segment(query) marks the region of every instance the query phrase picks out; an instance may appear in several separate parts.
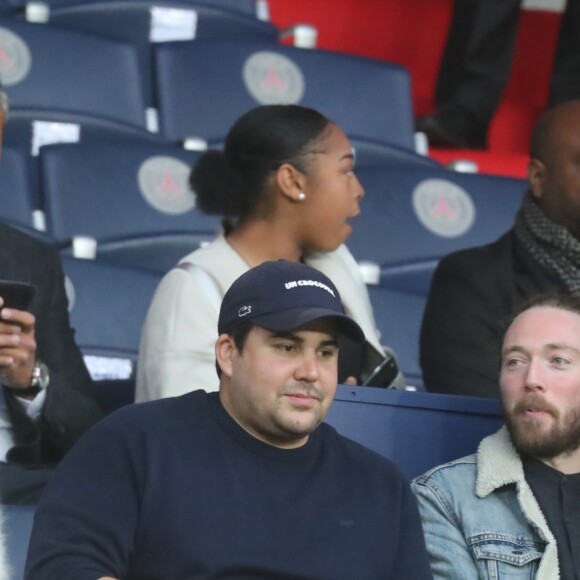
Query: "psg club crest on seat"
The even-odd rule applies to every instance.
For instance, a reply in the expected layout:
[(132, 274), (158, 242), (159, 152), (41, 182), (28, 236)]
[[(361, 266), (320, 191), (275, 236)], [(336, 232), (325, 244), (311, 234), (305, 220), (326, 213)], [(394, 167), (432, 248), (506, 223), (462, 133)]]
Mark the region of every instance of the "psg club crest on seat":
[(31, 66), (31, 55), (28, 47), (21, 37), (6, 28), (0, 27), (0, 76), (4, 85), (9, 86), (14, 85), (22, 81), (29, 73)]
[(412, 195), (412, 201), (416, 216), (423, 225), (434, 234), (444, 237), (457, 237), (463, 235), (472, 227), (475, 217), (475, 207), (469, 194), (459, 186), (448, 180), (432, 178), (421, 181), (415, 188)]
[(246, 61), (243, 68), (243, 80), (248, 91), (257, 102), (264, 105), (273, 104), (298, 104), (304, 95), (305, 85), (304, 77), (299, 67), (290, 59), (284, 55), (269, 51), (259, 51), (250, 56)]
[(139, 169), (137, 178), (140, 190), (144, 198), (154, 209), (165, 214), (175, 215), (184, 214), (193, 209), (195, 205), (195, 197), (188, 185), (188, 180), (190, 169), (188, 165), (179, 159), (167, 156), (154, 156), (143, 162)]

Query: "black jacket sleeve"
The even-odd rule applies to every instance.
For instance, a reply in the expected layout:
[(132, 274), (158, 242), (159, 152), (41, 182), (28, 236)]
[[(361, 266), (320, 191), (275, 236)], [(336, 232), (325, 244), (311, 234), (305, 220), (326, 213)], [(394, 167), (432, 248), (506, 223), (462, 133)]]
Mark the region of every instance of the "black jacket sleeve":
[[(3, 270), (2, 277), (30, 282), (38, 288), (30, 309), (36, 317), (35, 337), (37, 344), (37, 357), (49, 367), (50, 381), (42, 414), (38, 421), (32, 421), (19, 404), (13, 390), (3, 386), (4, 394), (14, 429), (15, 445), (8, 453), (8, 461), (27, 464), (49, 464), (58, 462), (84, 432), (102, 417), (102, 412), (94, 393), (94, 386), (85, 365), (80, 351), (74, 340), (74, 332), (70, 325), (68, 313), (68, 302), (65, 291), (63, 270), (58, 253), (52, 248), (23, 234), (11, 230), (7, 235), (3, 228), (0, 232), (0, 238), (8, 237), (3, 252), (0, 256), (0, 266)], [(8, 256), (5, 251), (8, 247), (10, 251)], [(5, 268), (3, 263), (9, 261)]]
[(434, 275), (423, 319), (420, 341), (420, 360), (425, 384), (428, 391), (452, 394), (473, 395), (487, 397), (499, 397), (498, 375), (499, 367), (499, 343), (505, 318), (511, 309), (504, 296), (503, 286), (510, 283), (505, 279), (511, 275), (506, 272), (500, 273), (497, 267), (488, 263), (488, 248), (475, 248), (450, 255), (441, 261)]
[(496, 397), (500, 395), (498, 382), (500, 345), (505, 329), (513, 316), (527, 300), (538, 294), (562, 289), (561, 282), (539, 264), (521, 243), (512, 229), (493, 243), (451, 254), (441, 261), (434, 275), (422, 325), (420, 344), (420, 361), (427, 390), (444, 393)]

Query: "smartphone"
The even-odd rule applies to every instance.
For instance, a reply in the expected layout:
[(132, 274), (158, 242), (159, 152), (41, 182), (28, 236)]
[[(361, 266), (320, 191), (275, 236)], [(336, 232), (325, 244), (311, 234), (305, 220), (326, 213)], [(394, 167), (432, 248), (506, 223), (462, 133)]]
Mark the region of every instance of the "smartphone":
[(3, 299), (5, 307), (21, 310), (27, 310), (34, 296), (36, 289), (34, 285), (24, 282), (4, 280), (0, 280), (0, 297)]
[(398, 374), (398, 369), (396, 361), (394, 357), (388, 353), (386, 353), (386, 357), (380, 363), (366, 378), (362, 383), (362, 386), (371, 386), (387, 388), (390, 386)]

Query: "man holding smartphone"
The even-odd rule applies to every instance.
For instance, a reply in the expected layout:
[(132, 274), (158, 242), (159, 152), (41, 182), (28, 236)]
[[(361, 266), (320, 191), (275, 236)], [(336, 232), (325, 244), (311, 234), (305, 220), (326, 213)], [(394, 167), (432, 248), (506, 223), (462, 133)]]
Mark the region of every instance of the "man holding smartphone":
[[(2, 391), (0, 398), (0, 503), (36, 503), (53, 468), (85, 430), (103, 415), (92, 391), (92, 382), (74, 338), (74, 332), (70, 326), (62, 266), (57, 252), (49, 246), (5, 224), (0, 223), (0, 279), (12, 282), (24, 282), (34, 288), (12, 284), (0, 285), (0, 380)], [(7, 98), (0, 85), (0, 136), (7, 113)], [(19, 302), (30, 298), (30, 303)]]

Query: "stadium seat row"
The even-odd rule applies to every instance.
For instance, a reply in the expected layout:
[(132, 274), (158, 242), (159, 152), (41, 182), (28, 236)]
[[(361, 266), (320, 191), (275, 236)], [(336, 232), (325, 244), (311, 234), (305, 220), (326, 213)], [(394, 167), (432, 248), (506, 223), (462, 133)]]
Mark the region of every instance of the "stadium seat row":
[[(146, 143), (136, 144), (57, 144), (43, 147), (38, 158), (48, 236), (62, 247), (65, 253), (86, 257), (98, 256), (97, 265), (78, 260), (84, 270), (81, 294), (94, 292), (94, 305), (72, 313), (84, 351), (119, 347), (136, 358), (140, 328), (151, 296), (160, 276), (176, 264), (179, 259), (215, 235), (219, 226), (218, 218), (203, 215), (196, 208), (194, 195), (187, 187), (189, 168), (197, 154), (174, 147)], [(492, 176), (462, 174), (439, 168), (392, 166), (363, 166), (357, 172), (366, 190), (361, 213), (354, 224), (354, 232), (348, 244), (369, 284), (369, 292), (383, 343), (393, 347), (411, 384), (422, 385), (418, 359), (418, 338), (421, 318), (433, 270), (441, 257), (452, 251), (493, 241), (510, 227), (525, 190), (525, 181)], [(7, 164), (13, 152), (7, 149), (0, 177), (0, 188), (4, 191), (22, 191), (25, 187), (16, 183), (23, 173), (16, 163), (12, 184)], [(115, 312), (130, 319), (118, 328), (107, 317)], [(108, 293), (100, 284), (105, 280), (118, 292)], [(100, 314), (98, 301), (106, 294), (109, 298)], [(88, 337), (102, 328), (104, 332), (96, 338)]]
[[(215, 236), (219, 226), (218, 218), (204, 215), (196, 208), (195, 195), (188, 187), (189, 170), (200, 154), (180, 147), (146, 141), (116, 142), (110, 140), (43, 146), (36, 158), (29, 157), (19, 146), (7, 146), (4, 151), (0, 185), (4, 201), (0, 210), (0, 217), (29, 226), (45, 224), (44, 230), (64, 248), (77, 236), (89, 236), (98, 241), (97, 256), (112, 262), (164, 274), (179, 258)], [(363, 164), (355, 170), (366, 192), (348, 244), (357, 261), (375, 269), (366, 281), (402, 291), (426, 295), (433, 269), (440, 257), (456, 250), (493, 241), (510, 227), (527, 185), (523, 180), (478, 174), (457, 173), (436, 165), (425, 164), (420, 156), (416, 165), (394, 159), (378, 164)]]
[[(231, 124), (243, 113), (259, 104), (298, 103), (319, 109), (340, 125), (352, 139), (363, 144), (368, 141), (372, 150), (384, 144), (414, 151), (414, 139), (409, 76), (403, 67), (374, 60), (318, 50), (306, 50), (255, 37), (198, 39), (190, 41), (155, 43), (151, 45), (152, 56), (145, 70), (134, 44), (102, 36), (10, 19), (0, 20), (0, 71), (12, 105), (12, 119), (7, 131), (7, 140), (28, 144), (35, 154), (41, 145), (51, 141), (49, 127), (40, 132), (34, 121), (71, 123), (62, 127), (60, 138), (71, 140), (118, 131), (131, 136), (148, 130), (161, 140), (172, 142), (221, 142)], [(52, 127), (55, 141), (58, 137), (56, 128)]]

